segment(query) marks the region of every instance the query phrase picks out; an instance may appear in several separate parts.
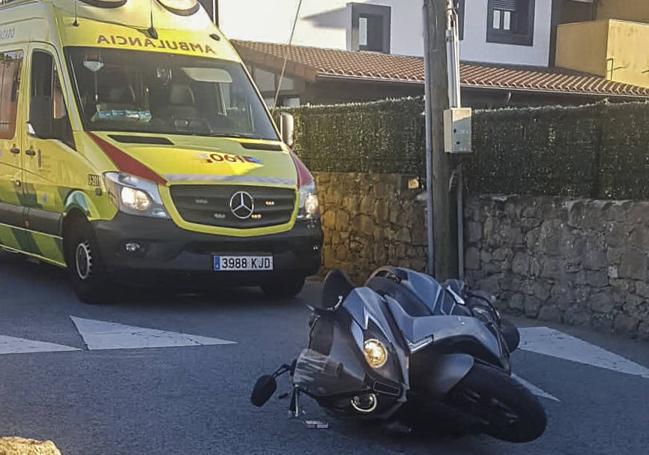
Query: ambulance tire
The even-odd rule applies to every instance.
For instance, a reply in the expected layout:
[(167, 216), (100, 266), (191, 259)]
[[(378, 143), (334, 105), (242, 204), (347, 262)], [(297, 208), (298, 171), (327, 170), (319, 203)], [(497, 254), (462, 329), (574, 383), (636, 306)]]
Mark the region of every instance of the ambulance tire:
[(261, 287), (266, 297), (274, 299), (286, 299), (296, 297), (303, 290), (305, 283), (305, 277), (295, 277), (297, 278), (279, 279), (276, 281), (263, 284)]
[(71, 222), (65, 234), (64, 245), (66, 264), (73, 289), (81, 301), (88, 304), (103, 304), (110, 303), (112, 297), (111, 284), (105, 267), (102, 261), (95, 234), (91, 225), (85, 219), (79, 218)]

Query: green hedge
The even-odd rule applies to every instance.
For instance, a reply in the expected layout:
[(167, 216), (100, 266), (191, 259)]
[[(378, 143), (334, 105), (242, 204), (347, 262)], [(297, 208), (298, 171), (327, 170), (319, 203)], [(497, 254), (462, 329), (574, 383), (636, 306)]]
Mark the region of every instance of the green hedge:
[[(649, 103), (617, 104), (602, 103), (583, 107), (554, 107), (476, 111), (473, 126), (474, 154), (466, 159), (469, 191), (491, 193), (574, 196), (607, 199), (649, 199)], [(297, 136), (296, 151), (313, 171), (395, 173), (425, 176), (424, 102), (421, 98), (335, 106), (306, 107), (290, 110), (296, 116)]]
[(476, 112), (474, 124), (473, 146), (476, 153), (468, 161), (469, 188), (476, 192), (584, 196), (595, 197), (594, 187), (597, 174), (596, 143), (599, 126), (599, 109), (595, 107), (582, 108), (578, 110), (554, 107), (550, 109), (531, 109)]
[(313, 171), (391, 173), (418, 174), (426, 171), (422, 160), (425, 160), (424, 145), (425, 140), (423, 116), (424, 104), (422, 99), (407, 99), (395, 101), (386, 101), (364, 104), (316, 107), (307, 107), (291, 110), (296, 118), (296, 152)]
[(602, 118), (601, 153), (599, 169), (600, 193), (601, 198), (626, 199), (649, 199), (649, 104), (608, 105)]

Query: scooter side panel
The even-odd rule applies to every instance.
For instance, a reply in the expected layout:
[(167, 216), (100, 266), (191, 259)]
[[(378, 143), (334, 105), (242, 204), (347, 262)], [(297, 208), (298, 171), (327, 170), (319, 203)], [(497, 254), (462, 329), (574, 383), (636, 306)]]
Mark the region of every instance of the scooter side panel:
[(495, 356), (499, 359), (503, 354), (501, 346), (496, 336), (485, 326), (483, 322), (473, 317), (453, 316), (437, 316), (439, 317), (419, 318), (414, 322), (414, 335), (419, 341), (431, 335), (436, 343), (445, 340), (461, 337), (467, 337), (472, 338), (484, 346)]
[(432, 374), (428, 379), (428, 383), (430, 390), (434, 397), (442, 397), (449, 393), (470, 371), (473, 367), (475, 361), (472, 356), (465, 354), (448, 354), (435, 359), (433, 367), (431, 368)]
[(455, 316), (435, 316), (414, 318), (408, 315), (398, 303), (391, 299), (386, 299), (394, 318), (407, 340), (412, 344), (416, 344), (431, 336), (436, 343), (455, 338), (471, 338), (484, 346), (493, 355), (497, 358), (501, 358), (504, 353), (497, 337), (485, 326), (483, 322), (473, 317)]

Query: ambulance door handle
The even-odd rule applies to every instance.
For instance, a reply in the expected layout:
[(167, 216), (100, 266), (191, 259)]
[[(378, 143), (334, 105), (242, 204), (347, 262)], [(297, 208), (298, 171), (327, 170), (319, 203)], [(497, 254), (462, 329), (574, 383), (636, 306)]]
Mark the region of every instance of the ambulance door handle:
[(32, 148), (25, 150), (25, 154), (31, 157), (37, 156), (36, 155), (36, 150), (35, 152)]
[(17, 147), (15, 146), (11, 148), (10, 151), (12, 154), (17, 155), (21, 153), (21, 150)]

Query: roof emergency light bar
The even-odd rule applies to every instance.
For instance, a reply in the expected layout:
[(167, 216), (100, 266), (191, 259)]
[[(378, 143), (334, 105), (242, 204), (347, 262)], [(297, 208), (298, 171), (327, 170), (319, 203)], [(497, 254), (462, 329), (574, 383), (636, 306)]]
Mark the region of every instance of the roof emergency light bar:
[[(157, 0), (158, 3), (171, 13), (182, 16), (191, 16), (200, 10), (200, 4), (198, 0)], [(77, 0), (83, 3), (90, 6), (105, 9), (114, 9), (119, 8), (125, 5), (130, 1), (136, 1), (134, 0)], [(30, 0), (0, 0), (0, 7), (29, 1)]]
[(186, 16), (192, 15), (200, 9), (200, 5), (198, 0), (158, 0), (161, 5), (174, 14)]
[[(179, 15), (188, 16), (197, 12), (200, 8), (199, 0), (157, 0), (164, 8), (173, 13)], [(125, 5), (129, 0), (79, 0), (89, 5), (101, 8), (117, 8)]]
[(102, 8), (117, 8), (122, 6), (126, 4), (128, 0), (79, 0), (91, 6)]

